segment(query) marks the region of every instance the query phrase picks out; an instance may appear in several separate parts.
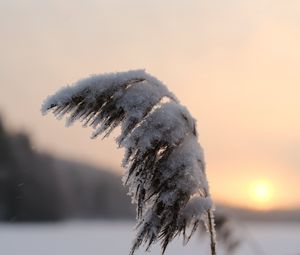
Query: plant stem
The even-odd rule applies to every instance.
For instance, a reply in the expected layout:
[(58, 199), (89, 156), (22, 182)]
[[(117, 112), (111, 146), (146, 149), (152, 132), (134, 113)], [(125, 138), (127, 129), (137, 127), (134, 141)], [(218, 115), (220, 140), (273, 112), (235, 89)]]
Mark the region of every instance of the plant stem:
[(216, 238), (215, 231), (214, 218), (213, 213), (210, 209), (207, 213), (208, 213), (208, 225), (210, 237), (210, 241), (211, 255), (216, 255)]

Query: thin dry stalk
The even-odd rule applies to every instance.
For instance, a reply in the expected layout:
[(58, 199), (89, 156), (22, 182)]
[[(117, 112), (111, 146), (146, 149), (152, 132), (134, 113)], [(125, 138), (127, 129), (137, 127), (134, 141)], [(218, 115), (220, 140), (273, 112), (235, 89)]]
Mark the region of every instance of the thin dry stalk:
[(209, 210), (208, 213), (208, 228), (210, 237), (210, 241), (211, 255), (216, 255), (216, 236), (215, 229), (214, 216), (212, 210)]

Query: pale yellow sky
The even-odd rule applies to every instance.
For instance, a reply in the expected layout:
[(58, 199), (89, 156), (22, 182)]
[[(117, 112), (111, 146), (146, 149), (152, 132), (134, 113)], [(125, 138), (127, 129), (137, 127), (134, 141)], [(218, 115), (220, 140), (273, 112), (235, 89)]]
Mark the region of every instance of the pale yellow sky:
[(249, 193), (249, 188), (256, 180), (267, 179), (273, 186), (273, 197), (264, 207), (300, 207), (299, 187), (300, 167), (300, 77), (299, 73), (300, 59), (300, 1), (296, 0), (229, 0), (161, 1), (119, 0), (101, 1), (97, 0), (77, 1), (0, 0), (0, 87), (0, 110), (12, 129), (25, 129), (32, 135), (36, 150), (49, 151), (63, 157), (75, 158), (99, 165), (103, 165), (120, 170), (122, 151), (116, 149), (112, 138), (102, 141), (89, 139), (91, 131), (83, 128), (79, 125), (66, 129), (63, 122), (56, 121), (52, 116), (42, 117), (39, 111), (41, 103), (45, 97), (64, 85), (90, 74), (143, 68), (163, 81), (185, 104), (197, 120), (201, 143), (205, 150), (207, 169), (213, 195), (217, 200), (236, 205), (258, 208)]

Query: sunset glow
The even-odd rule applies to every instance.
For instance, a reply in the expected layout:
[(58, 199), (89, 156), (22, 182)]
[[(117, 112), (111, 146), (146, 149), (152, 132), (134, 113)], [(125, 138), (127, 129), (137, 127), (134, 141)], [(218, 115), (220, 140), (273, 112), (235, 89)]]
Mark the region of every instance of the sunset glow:
[(257, 209), (268, 209), (273, 206), (272, 205), (273, 200), (272, 202), (274, 191), (274, 189), (271, 182), (267, 180), (258, 180), (253, 182), (250, 186), (249, 192), (252, 203), (253, 201), (253, 206)]
[(61, 158), (73, 159), (123, 174), (125, 170), (120, 167), (123, 151), (116, 148), (114, 139), (119, 133), (112, 133), (111, 138), (89, 140), (91, 129), (83, 129), (79, 123), (66, 130), (63, 121), (58, 122), (53, 118), (44, 118), (39, 110), (45, 96), (67, 84), (92, 74), (144, 68), (148, 72), (161, 79), (191, 113), (196, 120), (199, 139), (204, 151), (210, 188), (215, 202), (254, 209), (265, 209), (300, 208), (299, 184), (300, 170), (300, 77), (299, 73), (300, 59), (300, 1), (273, 1), (269, 0), (237, 1), (129, 1), (81, 1), (28, 1), (4, 0), (0, 10), (1, 47), (0, 72), (1, 93), (0, 98), (0, 114), (9, 130), (29, 132), (36, 152), (48, 152)]

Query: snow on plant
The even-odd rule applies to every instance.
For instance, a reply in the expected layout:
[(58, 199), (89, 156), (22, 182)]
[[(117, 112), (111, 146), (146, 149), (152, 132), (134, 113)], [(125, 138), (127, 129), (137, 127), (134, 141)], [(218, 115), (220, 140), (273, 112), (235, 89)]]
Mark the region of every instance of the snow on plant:
[[(205, 172), (205, 164), (202, 149), (198, 143), (195, 121), (185, 107), (181, 105), (176, 97), (158, 80), (143, 70), (132, 71), (92, 76), (78, 81), (74, 84), (63, 88), (55, 94), (47, 98), (43, 104), (42, 109), (44, 115), (50, 110), (59, 118), (67, 114), (67, 124), (69, 125), (78, 120), (83, 122), (85, 126), (92, 126), (94, 130), (92, 137), (94, 138), (102, 134), (106, 138), (115, 127), (121, 126), (121, 133), (116, 140), (119, 146), (125, 149), (123, 164), (127, 171), (123, 179), (125, 185), (129, 186), (129, 193), (137, 207), (137, 234), (130, 253), (134, 254), (135, 250), (144, 242), (147, 246), (147, 251), (153, 243), (160, 241), (163, 254), (169, 242), (176, 236), (182, 234), (186, 243), (200, 224), (204, 222), (210, 233), (212, 255), (215, 254), (215, 243), (212, 204)], [(191, 227), (191, 232), (187, 234), (187, 227)]]

